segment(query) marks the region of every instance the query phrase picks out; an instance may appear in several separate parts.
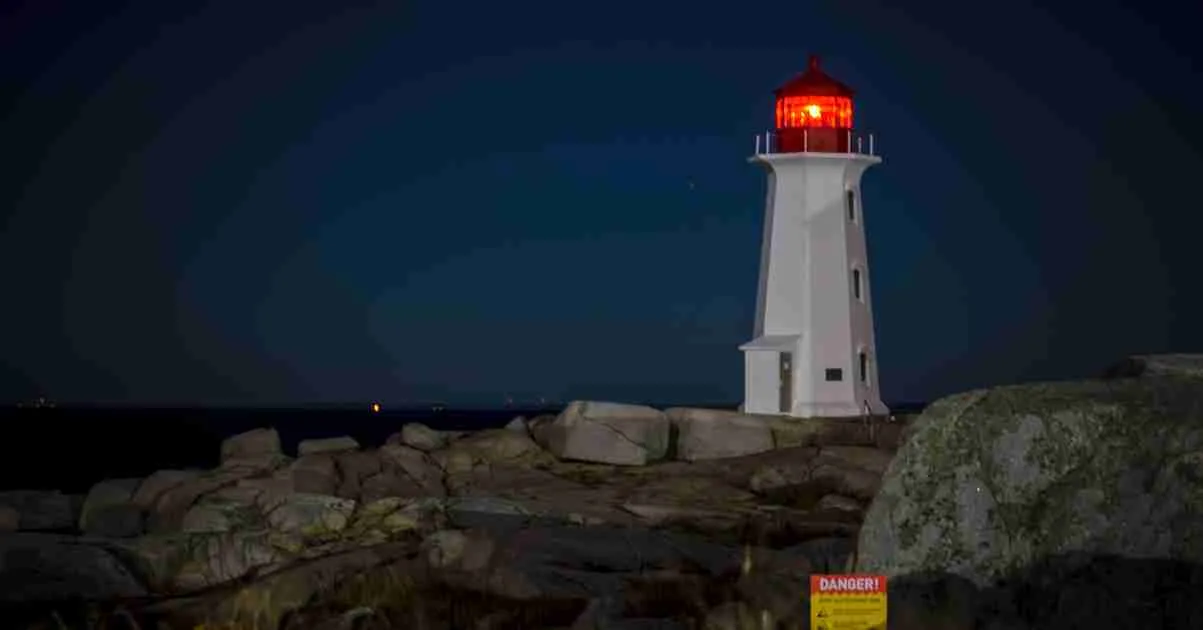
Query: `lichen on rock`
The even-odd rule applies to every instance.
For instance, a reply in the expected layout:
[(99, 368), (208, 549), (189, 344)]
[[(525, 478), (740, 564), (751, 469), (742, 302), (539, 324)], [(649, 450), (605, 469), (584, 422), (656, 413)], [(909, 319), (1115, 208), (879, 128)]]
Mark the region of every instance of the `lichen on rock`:
[(955, 573), (981, 584), (1054, 554), (1076, 551), (1134, 557), (1167, 557), (1203, 561), (1203, 537), (1191, 532), (1203, 531), (1203, 485), (1192, 478), (1191, 454), (1203, 438), (1202, 391), (1196, 382), (1165, 377), (1151, 381), (1094, 381), (1022, 385), (969, 392), (934, 402), (917, 422), (912, 438), (900, 449), (869, 509), (860, 536), (860, 569), (894, 575), (931, 571)]

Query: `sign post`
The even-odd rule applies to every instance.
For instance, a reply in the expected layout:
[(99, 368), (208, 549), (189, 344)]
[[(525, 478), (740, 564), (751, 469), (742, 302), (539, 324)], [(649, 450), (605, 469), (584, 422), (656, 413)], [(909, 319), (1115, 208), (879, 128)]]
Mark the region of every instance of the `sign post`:
[(810, 580), (810, 630), (885, 630), (887, 619), (887, 577), (880, 575), (842, 574), (838, 575), (811, 575)]

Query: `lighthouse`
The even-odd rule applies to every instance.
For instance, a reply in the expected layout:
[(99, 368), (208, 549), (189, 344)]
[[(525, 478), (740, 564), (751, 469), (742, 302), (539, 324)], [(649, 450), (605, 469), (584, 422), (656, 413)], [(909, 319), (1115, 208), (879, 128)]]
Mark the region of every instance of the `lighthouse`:
[(875, 151), (873, 135), (860, 135), (853, 126), (853, 90), (822, 72), (817, 56), (810, 57), (808, 68), (775, 92), (775, 129), (757, 137), (755, 153), (748, 161), (762, 165), (768, 175), (754, 338), (740, 347), (745, 361), (744, 412), (805, 417), (846, 417), (887, 413), (878, 383), (869, 271), (860, 183), (866, 169), (881, 162)]

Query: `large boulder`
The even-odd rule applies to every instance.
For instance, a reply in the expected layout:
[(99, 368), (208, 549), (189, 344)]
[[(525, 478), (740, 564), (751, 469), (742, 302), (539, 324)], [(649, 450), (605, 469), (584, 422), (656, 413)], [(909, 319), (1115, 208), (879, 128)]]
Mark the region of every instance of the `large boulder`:
[[(255, 477), (263, 472), (257, 468), (237, 465), (222, 467), (176, 483), (159, 493), (146, 515), (146, 529), (153, 533), (166, 533), (179, 531), (188, 512), (200, 498), (249, 478)], [(143, 487), (150, 482), (151, 478), (143, 483)], [(138, 494), (142, 492), (140, 487)]]
[(463, 494), (481, 478), (493, 477), (497, 470), (509, 468), (529, 468), (549, 463), (555, 459), (545, 451), (526, 434), (504, 429), (492, 429), (472, 434), (454, 442), (446, 449), (432, 454), (431, 459), (441, 471), (438, 487), (451, 494)]
[(394, 443), (383, 446), (379, 450), (382, 467), (381, 473), (364, 480), (363, 501), (369, 501), (388, 496), (401, 497), (440, 497), (445, 495), (445, 489), (442, 482), (442, 472), (429, 455), (417, 449), (400, 444)]
[(279, 433), (273, 428), (259, 428), (226, 438), (221, 445), (221, 466), (274, 467), (284, 458)]
[(346, 527), (356, 506), (355, 501), (332, 496), (297, 493), (289, 496), (266, 515), (267, 521), (273, 530), (288, 533), (298, 533), (307, 538), (328, 538), (338, 533)]
[(294, 460), (290, 465), (279, 473), (280, 477), (291, 481), (293, 489), (298, 492), (331, 495), (335, 494), (340, 484), (340, 478), (335, 459), (330, 453), (317, 453), (303, 455)]
[(406, 499), (395, 497), (388, 497), (361, 505), (355, 511), (351, 520), (343, 531), (345, 538), (354, 540), (361, 544), (372, 544), (381, 543), (408, 532), (426, 532), (435, 531), (445, 521), (443, 511), (445, 504), (435, 500), (421, 499)]
[(528, 433), (528, 420), (523, 416), (517, 416), (508, 422), (503, 428), (521, 433)]
[(605, 402), (575, 401), (562, 411), (551, 424), (535, 432), (536, 437), (546, 440), (544, 447), (560, 459), (630, 466), (640, 466), (664, 458), (669, 450), (670, 424), (667, 416), (661, 411), (644, 406)]
[(1056, 558), (1074, 556), (1074, 571), (1092, 558), (1109, 557), (1203, 563), (1203, 389), (1197, 381), (1170, 378), (1033, 384), (975, 391), (946, 398), (931, 405), (917, 422), (913, 436), (901, 447), (867, 513), (859, 538), (859, 569), (894, 576), (926, 572), (949, 573), (981, 586)]
[(174, 594), (191, 592), (245, 577), (250, 573), (290, 559), (278, 533), (267, 530), (232, 531), (184, 535), (173, 534), (167, 535), (154, 534), (115, 542), (123, 557), (131, 560), (152, 591), (157, 593)]
[(362, 492), (365, 481), (382, 472), (383, 466), (382, 457), (378, 451), (344, 451), (336, 454), (335, 459), (339, 474), (339, 485), (335, 493), (339, 497), (358, 500)]
[(202, 475), (202, 471), (196, 470), (160, 470), (151, 474), (143, 480), (131, 498), (132, 503), (143, 510), (150, 510), (164, 493), (187, 482), (193, 481)]
[(447, 446), (451, 436), (447, 433), (433, 429), (421, 423), (407, 423), (402, 427), (401, 431), (388, 438), (388, 444), (402, 444), (426, 452), (438, 450)]
[(209, 533), (262, 528), (263, 518), (257, 500), (261, 491), (253, 487), (235, 485), (218, 490), (201, 498), (187, 510), (181, 522), (180, 531), (186, 534)]
[(505, 429), (491, 429), (471, 434), (454, 442), (445, 450), (435, 454), (434, 459), (447, 474), (469, 473), (475, 467), (499, 464), (524, 465), (532, 465), (550, 460), (546, 452), (527, 434)]
[(710, 409), (672, 408), (665, 412), (676, 432), (676, 458), (685, 461), (694, 461), (744, 456), (770, 450), (775, 446), (771, 426), (766, 419), (736, 412)]
[(277, 471), (274, 475), (267, 477), (254, 477), (241, 479), (234, 485), (216, 493), (226, 497), (237, 498), (243, 501), (252, 502), (261, 512), (265, 513), (270, 511), (285, 501), (293, 494), (297, 492), (292, 481), (284, 471)]
[(79, 521), (79, 529), (86, 534), (105, 537), (122, 537), (135, 536), (141, 533), (143, 521), (143, 510), (133, 502), (134, 494), (142, 483), (141, 479), (113, 479), (101, 481), (92, 487), (84, 500)]

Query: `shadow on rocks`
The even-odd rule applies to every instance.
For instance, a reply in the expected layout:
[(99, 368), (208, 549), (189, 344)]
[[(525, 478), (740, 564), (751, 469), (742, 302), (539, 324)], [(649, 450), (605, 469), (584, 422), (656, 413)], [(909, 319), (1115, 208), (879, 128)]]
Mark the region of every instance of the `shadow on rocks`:
[(403, 628), (413, 630), (454, 630), (480, 628), (491, 630), (520, 630), (567, 627), (584, 612), (587, 602), (581, 599), (551, 599), (515, 600), (472, 591), (458, 590), (439, 585), (432, 585), (417, 590), (402, 600), (375, 607), (352, 608), (345, 605), (330, 607), (319, 604), (288, 614), (279, 626), (281, 630), (398, 630)]
[(1184, 629), (1203, 628), (1203, 565), (1165, 559), (1135, 559), (1104, 555), (1070, 554), (1049, 557), (1001, 580), (989, 588), (980, 589), (967, 580), (951, 574), (935, 573), (915, 574), (891, 579), (889, 587), (889, 629), (894, 630), (1045, 630), (1078, 628), (1096, 630), (1141, 628)]

